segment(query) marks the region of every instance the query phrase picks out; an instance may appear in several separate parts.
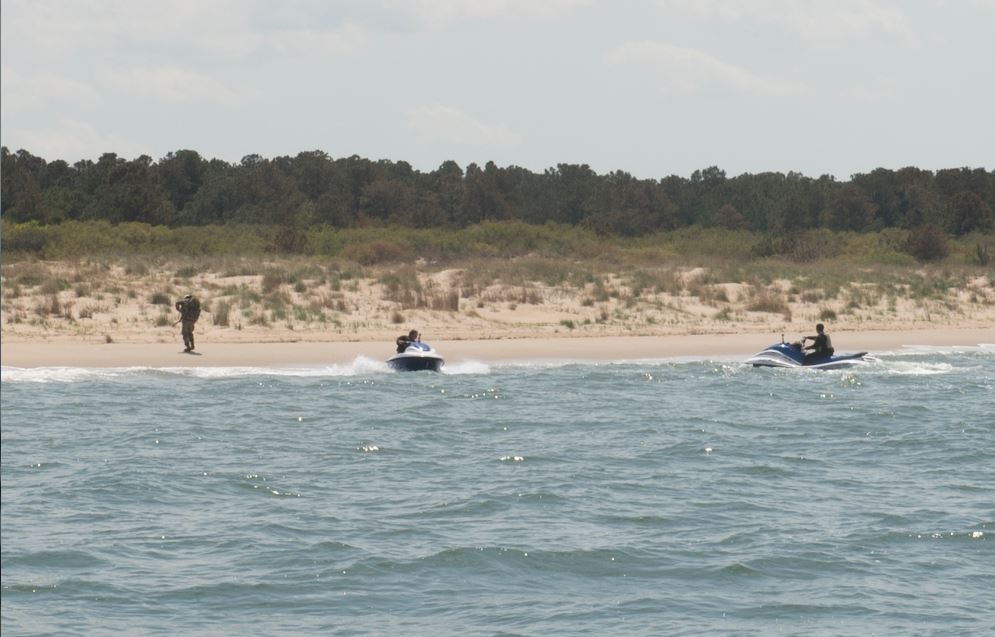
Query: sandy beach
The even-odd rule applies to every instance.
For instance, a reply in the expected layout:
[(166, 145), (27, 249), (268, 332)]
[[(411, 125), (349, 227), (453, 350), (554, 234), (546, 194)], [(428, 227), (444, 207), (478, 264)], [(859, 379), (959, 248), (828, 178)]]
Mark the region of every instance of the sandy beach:
[[(204, 343), (197, 354), (184, 354), (179, 343), (70, 343), (18, 342), (2, 344), (2, 363), (10, 367), (145, 367), (162, 368), (185, 367), (301, 367), (349, 363), (361, 357), (383, 361), (392, 354), (392, 342), (356, 341), (349, 342), (242, 343)], [(781, 335), (766, 333), (734, 334), (494, 339), (484, 340), (435, 340), (432, 344), (451, 363), (469, 362), (560, 361), (614, 361), (680, 358), (719, 358), (747, 356), (778, 340)], [(995, 343), (995, 329), (949, 329), (837, 332), (832, 335), (839, 352), (857, 351), (882, 352), (917, 346), (975, 346)]]
[[(814, 324), (824, 321), (838, 352), (891, 351), (906, 346), (973, 346), (995, 342), (995, 281), (981, 269), (874, 271), (851, 267), (845, 274), (846, 284), (813, 286), (802, 272), (771, 279), (741, 271), (665, 265), (641, 267), (630, 272), (608, 270), (547, 284), (534, 265), (513, 275), (482, 274), (480, 265), (368, 268), (345, 279), (338, 268), (304, 260), (276, 260), (262, 264), (245, 260), (219, 264), (166, 262), (150, 268), (129, 263), (23, 261), (3, 265), (4, 294), (0, 319), (0, 361), (7, 367), (161, 367), (306, 366), (348, 363), (357, 359), (384, 360), (393, 353), (395, 337), (414, 328), (451, 363), (471, 361), (567, 360), (612, 361), (685, 357), (745, 357), (784, 337), (789, 342), (814, 333)], [(201, 300), (203, 312), (195, 330), (196, 354), (184, 354), (174, 301), (191, 292)]]

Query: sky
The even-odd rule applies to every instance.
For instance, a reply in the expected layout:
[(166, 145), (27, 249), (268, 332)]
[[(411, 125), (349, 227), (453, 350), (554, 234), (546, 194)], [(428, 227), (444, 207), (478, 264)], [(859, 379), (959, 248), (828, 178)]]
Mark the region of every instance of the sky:
[(49, 161), (95, 159), (108, 151), (130, 159), (146, 154), (156, 160), (183, 148), (232, 163), (251, 153), (269, 158), (318, 150), (334, 158), (356, 155), (374, 160), (406, 161), (420, 171), (433, 171), (444, 162), (513, 165), (539, 172), (561, 163), (586, 164), (601, 175), (619, 169), (642, 179), (687, 175), (714, 165), (729, 174), (794, 171), (813, 177), (829, 174), (841, 180), (879, 168), (995, 168), (995, 0), (284, 0), (4, 0), (0, 6), (0, 142), (12, 151), (24, 149)]

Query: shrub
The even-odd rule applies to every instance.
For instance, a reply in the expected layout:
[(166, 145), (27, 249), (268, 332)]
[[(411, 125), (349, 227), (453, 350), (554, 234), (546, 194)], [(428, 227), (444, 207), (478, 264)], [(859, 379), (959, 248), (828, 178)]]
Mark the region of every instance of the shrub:
[(976, 244), (976, 259), (979, 265), (986, 266), (990, 263), (990, 259), (989, 253), (987, 247), (983, 245), (980, 242)]
[(921, 262), (936, 261), (941, 260), (949, 255), (949, 248), (947, 244), (946, 236), (942, 229), (933, 224), (925, 224), (910, 231), (906, 244), (906, 251)]
[(149, 303), (156, 305), (171, 305), (171, 300), (169, 296), (164, 292), (158, 291), (152, 293), (149, 298)]
[(714, 219), (715, 223), (720, 227), (733, 230), (747, 228), (749, 224), (745, 217), (732, 205), (727, 203), (721, 207), (715, 212)]
[(334, 228), (327, 226), (317, 226), (319, 227), (309, 229), (307, 233), (307, 244), (305, 251), (310, 254), (323, 255), (331, 256), (340, 254), (344, 244), (344, 240), (341, 232)]
[(226, 301), (219, 301), (215, 310), (212, 314), (212, 321), (215, 326), (229, 327), (229, 322), (231, 307), (230, 303)]
[(179, 278), (190, 278), (198, 274), (200, 270), (196, 267), (191, 265), (192, 266), (185, 266), (176, 271), (175, 276)]
[(833, 232), (824, 228), (819, 228), (802, 232), (797, 238), (791, 241), (790, 255), (793, 260), (805, 262), (834, 257), (841, 253), (841, 242)]
[(422, 293), (422, 285), (418, 278), (417, 271), (412, 267), (403, 267), (392, 271), (386, 272), (380, 276), (379, 281), (384, 287), (384, 299), (402, 302), (402, 300), (408, 301), (414, 295)]
[(807, 290), (802, 292), (800, 296), (800, 301), (807, 303), (815, 303), (821, 300), (823, 295), (821, 291), (817, 290)]
[(392, 241), (384, 240), (375, 240), (367, 242), (349, 245), (342, 252), (343, 256), (362, 265), (370, 265), (401, 260), (405, 255), (405, 250), (398, 244)]
[(285, 283), (288, 282), (288, 275), (284, 270), (273, 268), (267, 268), (264, 272), (261, 283), (261, 288), (264, 294), (272, 293)]
[(35, 306), (35, 313), (42, 317), (49, 315), (58, 316), (62, 311), (61, 305), (56, 295), (52, 295), (47, 300), (43, 300)]
[(4, 278), (10, 283), (15, 283), (27, 287), (39, 286), (51, 276), (47, 268), (41, 264), (33, 263), (18, 264), (6, 265), (3, 269)]
[(523, 304), (538, 305), (543, 305), (543, 297), (540, 291), (530, 285), (527, 286), (523, 285), (520, 296), (518, 298), (518, 302)]
[(129, 262), (125, 265), (125, 274), (132, 276), (145, 276), (149, 274), (149, 269), (146, 263), (142, 262)]
[(18, 224), (3, 221), (3, 249), (7, 252), (21, 252), (37, 254), (42, 254), (52, 241), (55, 226), (42, 226), (36, 220)]
[(746, 230), (733, 230), (721, 228), (705, 228), (698, 226), (690, 226), (664, 233), (651, 237), (649, 241), (656, 241), (663, 242), (669, 245), (675, 254), (687, 257), (699, 258), (704, 255), (736, 259), (742, 259), (749, 258), (751, 250), (756, 242), (756, 234)]
[(46, 294), (57, 294), (57, 293), (70, 288), (70, 284), (64, 279), (57, 277), (53, 277), (46, 280), (42, 285), (40, 289), (41, 293)]
[(767, 290), (761, 291), (755, 291), (746, 309), (750, 311), (774, 313), (789, 315), (790, 311), (782, 296), (778, 293)]
[(785, 243), (782, 238), (768, 235), (763, 237), (758, 240), (751, 246), (750, 255), (755, 258), (761, 258), (774, 256), (786, 252)]
[(447, 292), (440, 292), (431, 296), (427, 301), (428, 306), (434, 310), (440, 310), (458, 312), (459, 308), (459, 292), (455, 290), (451, 290)]

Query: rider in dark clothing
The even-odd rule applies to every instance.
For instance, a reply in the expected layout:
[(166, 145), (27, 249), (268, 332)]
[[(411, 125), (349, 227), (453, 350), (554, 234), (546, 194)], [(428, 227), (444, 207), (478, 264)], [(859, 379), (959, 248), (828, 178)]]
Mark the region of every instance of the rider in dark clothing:
[(403, 335), (397, 338), (396, 342), (397, 344), (397, 353), (403, 353), (410, 344), (414, 342), (418, 342), (420, 340), (420, 336), (418, 332), (412, 329), (407, 335)]
[(821, 358), (830, 356), (835, 352), (828, 334), (824, 332), (824, 325), (820, 323), (816, 325), (817, 336), (807, 336), (803, 338), (803, 343), (808, 340), (813, 340), (813, 345), (804, 348), (811, 351), (805, 355), (805, 363), (813, 359)]
[(175, 303), (175, 308), (182, 315), (178, 322), (182, 322), (182, 335), (185, 347), (184, 352), (188, 353), (194, 351), (194, 327), (199, 317), (201, 309), (199, 300), (188, 293), (184, 298)]

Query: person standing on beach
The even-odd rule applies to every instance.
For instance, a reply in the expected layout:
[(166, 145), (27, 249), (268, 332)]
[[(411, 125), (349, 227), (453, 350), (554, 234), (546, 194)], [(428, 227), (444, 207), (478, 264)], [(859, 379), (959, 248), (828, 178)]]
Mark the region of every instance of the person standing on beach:
[(817, 336), (807, 336), (803, 338), (803, 343), (808, 340), (812, 340), (813, 344), (804, 349), (812, 351), (805, 355), (805, 361), (826, 356), (830, 356), (835, 352), (828, 334), (824, 332), (824, 325), (820, 323), (816, 325)]
[(176, 302), (175, 306), (176, 310), (180, 312), (180, 318), (178, 322), (182, 322), (182, 329), (181, 331), (185, 347), (184, 352), (187, 353), (194, 351), (194, 327), (199, 317), (201, 309), (199, 300), (188, 293), (182, 300)]
[(420, 340), (420, 336), (417, 330), (412, 329), (407, 335), (403, 335), (397, 338), (396, 342), (397, 344), (397, 353), (403, 353), (410, 344), (414, 342), (418, 342)]

